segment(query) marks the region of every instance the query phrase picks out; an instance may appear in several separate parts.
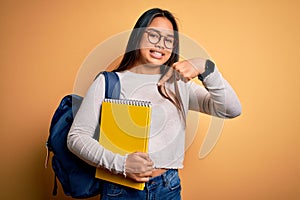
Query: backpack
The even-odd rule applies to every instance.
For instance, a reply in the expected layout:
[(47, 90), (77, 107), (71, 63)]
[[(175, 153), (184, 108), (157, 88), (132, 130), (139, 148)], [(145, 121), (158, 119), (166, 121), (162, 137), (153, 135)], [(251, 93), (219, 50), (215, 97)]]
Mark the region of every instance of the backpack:
[[(47, 156), (45, 166), (47, 167), (49, 156), (49, 152), (53, 152), (52, 161), (52, 167), (55, 175), (54, 178), (53, 196), (57, 194), (57, 178), (61, 184), (65, 194), (74, 198), (86, 198), (98, 195), (101, 191), (101, 180), (96, 178), (95, 175), (96, 168), (88, 164), (72, 153), (67, 146), (67, 136), (73, 122), (75, 116), (84, 98), (75, 94), (71, 94), (64, 97), (61, 101), (52, 118), (49, 133), (50, 133), (46, 143), (47, 150)], [(99, 74), (104, 74), (105, 78), (105, 98), (113, 98), (118, 99), (120, 94), (120, 82), (117, 74), (113, 72), (102, 72)], [(100, 131), (97, 127), (96, 131)]]

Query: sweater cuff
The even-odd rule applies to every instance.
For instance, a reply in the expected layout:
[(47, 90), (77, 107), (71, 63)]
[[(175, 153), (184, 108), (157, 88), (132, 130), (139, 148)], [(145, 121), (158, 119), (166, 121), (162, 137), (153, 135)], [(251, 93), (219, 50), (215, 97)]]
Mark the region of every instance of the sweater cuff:
[(110, 165), (109, 170), (115, 173), (120, 174), (124, 173), (124, 169), (127, 155), (123, 156), (119, 154), (115, 154), (115, 156), (112, 161), (111, 166)]
[(116, 154), (110, 151), (107, 151), (106, 149), (102, 155), (99, 163), (97, 167), (100, 167), (105, 168), (112, 172), (116, 174), (122, 174), (124, 171), (124, 165), (126, 158), (125, 154), (124, 156), (123, 156), (119, 154)]

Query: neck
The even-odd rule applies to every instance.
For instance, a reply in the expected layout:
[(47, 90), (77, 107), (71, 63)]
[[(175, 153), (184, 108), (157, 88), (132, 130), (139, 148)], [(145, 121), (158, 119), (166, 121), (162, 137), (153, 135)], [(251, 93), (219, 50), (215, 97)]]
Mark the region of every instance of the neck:
[(133, 67), (129, 68), (129, 71), (136, 73), (143, 74), (160, 74), (160, 65), (152, 65), (148, 64), (144, 64), (142, 65), (134, 65)]

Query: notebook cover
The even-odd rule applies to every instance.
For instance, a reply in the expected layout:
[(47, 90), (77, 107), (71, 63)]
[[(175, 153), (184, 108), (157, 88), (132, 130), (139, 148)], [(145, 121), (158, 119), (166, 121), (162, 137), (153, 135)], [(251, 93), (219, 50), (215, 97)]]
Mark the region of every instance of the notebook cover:
[[(150, 128), (151, 114), (151, 105), (146, 105), (140, 101), (131, 101), (120, 100), (116, 102), (102, 102), (101, 118), (100, 131), (99, 143), (105, 148), (115, 153), (122, 155), (129, 154), (137, 151), (142, 152), (148, 152), (148, 141)], [(136, 182), (119, 174), (117, 175), (105, 169), (97, 168), (95, 177), (100, 179), (130, 187), (140, 190), (143, 190), (145, 184), (143, 183)]]

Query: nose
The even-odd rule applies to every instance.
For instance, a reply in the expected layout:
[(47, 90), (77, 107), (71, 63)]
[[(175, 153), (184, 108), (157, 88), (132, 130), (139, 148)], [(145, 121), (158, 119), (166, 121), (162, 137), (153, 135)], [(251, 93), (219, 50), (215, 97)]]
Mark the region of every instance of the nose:
[(158, 42), (158, 43), (155, 44), (155, 47), (162, 49), (166, 48), (164, 46), (164, 40), (163, 35)]

